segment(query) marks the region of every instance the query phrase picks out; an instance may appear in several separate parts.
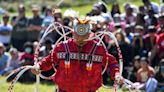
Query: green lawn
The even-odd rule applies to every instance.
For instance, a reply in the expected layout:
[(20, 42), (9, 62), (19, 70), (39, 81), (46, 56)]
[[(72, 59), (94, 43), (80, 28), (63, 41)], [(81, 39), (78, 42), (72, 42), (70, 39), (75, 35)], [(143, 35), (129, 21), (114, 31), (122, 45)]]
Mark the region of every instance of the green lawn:
[[(34, 92), (35, 84), (36, 83), (30, 84), (29, 84), (15, 83), (17, 84), (15, 85), (12, 92)], [(54, 86), (53, 84), (47, 83), (41, 83), (39, 88), (39, 92), (54, 92), (55, 87)], [(5, 83), (4, 83), (0, 89), (0, 92), (9, 92), (7, 90), (9, 87), (11, 83), (7, 82)], [(115, 92), (112, 90), (114, 90), (111, 86), (111, 89), (106, 89), (102, 87), (103, 88), (100, 88), (99, 92)], [(0, 77), (0, 81), (4, 79), (6, 77)], [(119, 92), (123, 92), (121, 91), (116, 91)]]
[[(81, 6), (71, 6), (69, 7), (75, 10), (80, 12), (78, 13), (81, 15), (86, 15), (86, 13), (90, 12), (92, 8), (93, 4), (85, 4)], [(115, 0), (119, 3), (121, 11), (122, 12), (124, 12), (124, 7), (123, 7), (125, 3), (130, 3), (136, 5), (136, 6), (143, 5), (142, 0)], [(16, 2), (12, 2), (14, 3), (4, 3), (0, 4), (0, 6), (4, 6), (5, 8), (9, 8), (14, 9), (14, 11), (17, 11), (17, 6), (20, 4)], [(29, 7), (31, 6), (30, 1), (28, 2), (23, 2), (23, 5), (24, 3), (27, 9), (26, 14), (29, 18), (30, 17), (32, 16), (31, 8)], [(75, 5), (75, 3), (80, 2), (82, 2), (82, 0), (80, 1), (76, 0), (78, 1), (74, 0), (75, 1), (73, 2), (72, 2), (73, 0), (65, 0), (64, 2), (69, 4), (71, 5)], [(46, 4), (50, 6), (54, 5), (55, 1), (54, 3), (53, 0), (40, 0), (45, 2), (44, 3), (45, 4)], [(43, 3), (37, 1), (38, 0), (30, 0), (33, 2), (41, 6)], [(107, 4), (109, 11), (111, 11), (111, 7), (112, 3), (107, 3)], [(150, 0), (159, 4), (160, 4), (160, 0)], [(92, 3), (95, 3), (99, 0), (89, 0), (90, 2), (93, 1)], [(60, 8), (62, 9), (62, 13), (67, 9), (69, 8)], [(13, 12), (12, 14), (16, 14), (17, 13)], [(111, 0), (106, 0), (109, 1)]]
[[(17, 82), (14, 87), (12, 91), (13, 92), (34, 92), (35, 84), (36, 83), (27, 83), (25, 84)], [(44, 83), (42, 82), (39, 86), (39, 91), (37, 92), (54, 92), (55, 88), (54, 84), (52, 83)], [(0, 92), (8, 92), (8, 89), (11, 84), (10, 82), (8, 82), (4, 83), (1, 87), (1, 83), (0, 86)], [(112, 87), (107, 88), (101, 87), (98, 92), (114, 92), (114, 88)], [(123, 91), (120, 89), (116, 91), (118, 92), (129, 92), (129, 90), (125, 90)], [(2, 80), (6, 77), (1, 77), (0, 75), (0, 83), (1, 81)], [(132, 91), (135, 92), (137, 91)]]

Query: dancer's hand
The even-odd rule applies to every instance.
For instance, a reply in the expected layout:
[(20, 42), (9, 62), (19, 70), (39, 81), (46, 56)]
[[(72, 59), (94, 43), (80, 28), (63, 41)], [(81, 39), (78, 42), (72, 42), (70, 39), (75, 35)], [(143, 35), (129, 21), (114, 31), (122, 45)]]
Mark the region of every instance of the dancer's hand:
[(32, 73), (36, 75), (40, 74), (41, 73), (40, 68), (38, 64), (33, 65), (33, 68), (31, 70)]
[(118, 73), (116, 73), (115, 76), (115, 83), (120, 85), (123, 84), (123, 77)]

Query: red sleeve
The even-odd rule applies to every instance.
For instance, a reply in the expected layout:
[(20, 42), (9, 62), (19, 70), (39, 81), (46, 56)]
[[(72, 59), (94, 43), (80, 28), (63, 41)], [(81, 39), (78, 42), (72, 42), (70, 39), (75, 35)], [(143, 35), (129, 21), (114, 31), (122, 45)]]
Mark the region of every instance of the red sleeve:
[[(52, 64), (57, 64), (58, 63), (58, 59), (56, 54), (58, 53), (56, 53), (57, 51), (56, 52), (57, 48), (55, 48), (54, 52), (51, 51), (49, 55), (41, 60), (39, 63), (40, 69), (44, 71), (50, 70), (52, 68)], [(53, 56), (52, 54), (53, 52)]]
[(111, 78), (114, 80), (116, 72), (117, 73), (119, 73), (119, 65), (115, 58), (114, 59), (114, 55), (113, 57), (112, 55), (107, 53), (103, 58), (103, 66), (105, 67), (108, 62), (107, 70), (106, 68), (107, 73), (110, 73)]

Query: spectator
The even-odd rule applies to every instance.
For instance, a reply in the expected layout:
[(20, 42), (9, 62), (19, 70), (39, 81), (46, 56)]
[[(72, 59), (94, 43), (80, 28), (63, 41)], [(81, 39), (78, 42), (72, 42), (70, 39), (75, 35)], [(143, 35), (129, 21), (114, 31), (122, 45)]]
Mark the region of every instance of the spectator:
[(41, 8), (41, 14), (42, 16), (46, 16), (46, 13), (47, 5), (43, 5)]
[[(54, 22), (54, 19), (52, 13), (52, 9), (47, 7), (45, 13), (46, 11), (46, 15), (43, 20), (42, 25), (42, 30), (40, 32), (40, 37), (38, 38), (41, 38), (47, 28), (50, 24)], [(49, 37), (53, 39), (53, 35), (54, 36), (53, 34), (56, 32), (52, 31), (54, 32), (51, 32), (51, 34), (48, 34), (47, 37)]]
[(148, 13), (149, 14), (144, 17), (146, 24), (146, 25), (150, 26), (148, 25), (152, 25), (157, 26), (158, 24), (157, 16), (154, 15), (153, 10), (149, 10)]
[(139, 14), (141, 14), (145, 16), (147, 13), (147, 12), (144, 6), (139, 6)]
[(136, 21), (135, 25), (140, 25), (144, 27), (146, 27), (145, 21), (144, 18), (145, 15), (144, 15), (140, 13), (138, 13), (136, 17)]
[[(54, 20), (54, 22), (57, 22), (63, 24), (62, 13), (61, 14), (61, 9), (57, 8), (59, 7), (55, 7), (52, 9), (52, 13)], [(61, 35), (59, 34), (55, 31), (53, 31), (51, 35), (50, 33), (51, 37), (50, 35), (51, 40), (53, 40), (53, 44), (54, 43), (59, 39)], [(62, 32), (62, 29), (60, 28), (57, 29), (61, 32)]]
[(144, 48), (143, 38), (142, 35), (143, 37), (143, 33), (144, 29), (143, 26), (136, 25), (134, 31), (134, 35), (132, 43), (133, 51), (133, 56), (140, 55), (141, 55)]
[[(46, 12), (45, 16), (42, 23), (42, 30), (40, 32), (40, 37), (38, 38), (42, 38), (41, 37), (45, 31), (48, 26), (55, 21), (54, 20), (52, 13), (52, 9), (48, 7), (47, 7), (45, 12)], [(51, 34), (49, 34), (48, 37), (50, 36), (54, 36)]]
[(159, 13), (159, 9), (158, 4), (157, 4), (153, 2), (150, 1), (152, 0), (142, 0), (143, 4), (144, 4), (147, 11), (152, 10), (153, 10), (154, 13), (157, 14)]
[(20, 4), (22, 5), (19, 5), (18, 10), (18, 16), (14, 16), (11, 21), (12, 26), (13, 24), (13, 29), (11, 38), (11, 42), (14, 48), (15, 47), (17, 49), (19, 50), (17, 51), (23, 51), (23, 45), (27, 40), (27, 32), (28, 20), (25, 14), (26, 11), (24, 5)]
[(20, 61), (21, 65), (33, 65), (34, 63), (34, 51), (33, 44), (30, 42), (26, 42), (24, 45), (24, 51), (20, 58), (21, 63)]
[(155, 74), (155, 70), (150, 66), (148, 61), (146, 57), (142, 57), (140, 61), (141, 68), (137, 71), (137, 81), (141, 83), (145, 83), (149, 78), (154, 76)]
[(137, 78), (136, 75), (137, 77), (137, 72), (140, 68), (140, 56), (138, 55), (134, 57), (133, 64), (133, 70), (130, 72), (132, 72), (130, 76), (130, 80), (133, 82), (137, 82)]
[(128, 24), (126, 24), (125, 29), (126, 36), (130, 42), (131, 43), (132, 43), (133, 37), (132, 26)]
[[(103, 17), (106, 22), (108, 22), (112, 21), (111, 17), (110, 16), (107, 12), (107, 7), (102, 3), (100, 2), (93, 5), (93, 7), (92, 12), (91, 10), (90, 14), (87, 15), (89, 16), (102, 17)], [(97, 19), (96, 18), (96, 20), (97, 20)]]
[(10, 59), (10, 56), (6, 53), (5, 52), (5, 47), (2, 42), (1, 44), (0, 42), (0, 75), (2, 75), (4, 71), (5, 67), (6, 69), (7, 64)]
[(107, 13), (107, 5), (106, 7), (105, 3), (99, 2), (98, 3), (100, 7), (101, 12), (103, 13)]
[(136, 15), (133, 10), (133, 9), (130, 5), (126, 7), (126, 4), (125, 7), (125, 15), (124, 16), (126, 24), (130, 24), (135, 23), (136, 19)]
[(42, 23), (42, 27), (43, 27), (45, 31), (45, 28), (49, 26), (49, 24), (53, 22), (54, 20), (53, 16), (52, 15), (52, 9), (49, 7), (47, 7), (45, 12), (45, 16)]
[(9, 21), (10, 16), (6, 13), (6, 14), (3, 15), (3, 22), (4, 23), (0, 24), (0, 42), (4, 44), (4, 45), (8, 47), (10, 43), (11, 35), (12, 30), (12, 26), (8, 23)]
[(144, 36), (144, 46), (145, 44), (144, 48), (148, 51), (147, 52), (151, 51), (154, 46), (156, 45), (156, 41), (157, 35), (156, 34), (156, 30), (155, 26), (149, 26), (148, 28), (148, 32), (146, 33), (149, 33)]
[[(129, 43), (126, 38), (122, 32), (117, 32), (115, 35), (119, 44), (122, 54), (123, 58), (124, 66), (124, 68), (132, 65), (132, 49)], [(108, 51), (109, 51), (109, 53), (113, 54), (116, 58), (117, 60), (118, 58), (118, 54), (116, 45), (114, 43), (110, 43), (108, 44), (112, 44), (112, 45)], [(126, 79), (127, 76), (126, 75), (127, 71), (125, 70), (123, 73), (123, 75)], [(127, 57), (128, 56), (130, 57)]]
[[(113, 31), (117, 31), (118, 29), (122, 29), (125, 24), (125, 22), (123, 20), (122, 22), (121, 15), (117, 14), (116, 13), (113, 17), (114, 24), (114, 28)], [(111, 29), (110, 28), (110, 30), (111, 30)]]
[(8, 67), (11, 67), (12, 69), (13, 70), (19, 67), (19, 63), (18, 65), (20, 57), (18, 56), (20, 55), (16, 48), (10, 48), (9, 53), (10, 51), (11, 57), (11, 59), (8, 63)]
[(164, 56), (164, 30), (162, 31), (163, 33), (161, 33), (157, 39), (156, 44), (157, 42), (158, 55), (161, 60)]
[[(23, 66), (28, 65), (34, 65), (34, 53), (33, 44), (30, 42), (26, 42), (24, 45), (24, 51), (20, 57), (20, 63), (19, 64)], [(23, 74), (20, 78), (19, 81), (22, 82), (29, 82), (27, 83), (35, 81), (35, 77), (31, 72), (29, 69), (28, 71)]]
[(8, 74), (15, 69), (19, 67), (19, 62), (20, 64), (19, 60), (20, 56), (19, 58), (19, 53), (16, 48), (10, 48), (9, 53), (10, 51), (11, 59), (7, 62), (7, 66), (2, 74)]
[(161, 14), (158, 18), (158, 27), (157, 34), (163, 33), (164, 31), (164, 14)]
[(163, 32), (157, 36), (156, 43), (152, 50), (151, 49), (150, 62), (152, 63), (152, 67), (153, 66), (159, 65), (159, 61), (164, 57), (164, 31), (163, 28), (161, 32)]
[(61, 9), (57, 8), (59, 7), (55, 7), (52, 9), (52, 13), (55, 21), (56, 22), (62, 23), (62, 16)]
[(134, 83), (133, 86), (136, 86), (137, 89), (142, 89), (146, 91), (144, 92), (156, 92), (157, 84), (157, 80), (154, 78), (152, 77), (155, 75), (155, 71), (148, 63), (148, 59), (146, 57), (142, 57), (140, 61), (141, 68), (140, 66), (140, 68), (137, 72), (137, 81), (139, 82)]
[(101, 10), (99, 4), (94, 4), (93, 7), (92, 12), (92, 16), (97, 16), (101, 14)]
[(44, 46), (42, 46), (40, 50), (41, 52), (41, 56), (43, 57), (47, 56), (52, 49), (52, 42), (50, 38), (47, 38), (45, 41)]
[(28, 41), (29, 41), (33, 42), (38, 40), (39, 38), (39, 34), (42, 28), (41, 26), (42, 24), (43, 19), (40, 17), (39, 12), (39, 6), (35, 5), (33, 5), (32, 8), (33, 17), (30, 19), (29, 18), (29, 22), (28, 26), (29, 24), (28, 29)]
[[(63, 20), (63, 25), (66, 26), (70, 27), (71, 26), (70, 22), (71, 24), (71, 18), (69, 17), (64, 17)], [(66, 32), (68, 32), (67, 29)]]
[(115, 14), (121, 14), (120, 8), (118, 3), (114, 3), (113, 5), (112, 3), (111, 15), (113, 18)]
[(158, 90), (159, 88), (160, 92), (163, 92), (164, 90), (164, 59), (162, 59), (160, 65), (159, 71), (157, 73), (155, 77), (157, 79), (158, 83)]

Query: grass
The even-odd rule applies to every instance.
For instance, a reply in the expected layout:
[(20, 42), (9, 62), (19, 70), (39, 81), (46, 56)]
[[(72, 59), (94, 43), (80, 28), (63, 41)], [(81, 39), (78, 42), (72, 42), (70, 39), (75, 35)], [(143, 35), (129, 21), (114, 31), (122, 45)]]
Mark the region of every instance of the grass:
[[(70, 4), (70, 5), (75, 5), (73, 6), (69, 7), (72, 8), (74, 10), (79, 11), (79, 14), (82, 15), (86, 15), (86, 13), (90, 12), (92, 8), (93, 4), (87, 4), (79, 6), (76, 6), (75, 4), (79, 1), (73, 0), (66, 0), (63, 2)], [(124, 12), (124, 7), (123, 7), (125, 3), (130, 3), (136, 5), (136, 6), (143, 5), (142, 0), (115, 0), (119, 3), (121, 11), (122, 12)], [(14, 2), (12, 3), (3, 3), (2, 5), (6, 8), (11, 8), (15, 10), (15, 11), (17, 10), (17, 6), (21, 3), (19, 2), (20, 3)], [(26, 6), (27, 10), (26, 15), (29, 17), (33, 16), (32, 15), (31, 9), (30, 6), (31, 6), (30, 2), (26, 2), (24, 3)], [(44, 1), (44, 5), (45, 4), (50, 5), (48, 6), (52, 6), (55, 2), (54, 2), (51, 0), (45, 0), (47, 1), (42, 0), (40, 1)], [(108, 2), (110, 3), (107, 3), (108, 9), (110, 12), (112, 4), (113, 3)], [(34, 0), (30, 0), (34, 2), (32, 3), (40, 4), (40, 7), (43, 3), (43, 2), (42, 3)], [(160, 4), (160, 0), (150, 0), (159, 4)], [(99, 0), (90, 0), (91, 3), (95, 3)], [(62, 13), (64, 13), (64, 11), (68, 8), (60, 8), (62, 9)], [(116, 1), (114, 0), (106, 0), (109, 1)], [(17, 13), (12, 13), (15, 14)], [(75, 2), (72, 2), (73, 1)]]
[[(35, 84), (36, 83), (28, 84), (24, 84), (17, 82), (15, 86), (14, 87), (12, 92), (34, 92)], [(39, 92), (54, 92), (55, 86), (53, 84), (47, 83), (41, 83), (39, 87)], [(0, 89), (0, 92), (7, 92), (9, 87), (11, 83), (9, 82), (5, 82), (7, 83), (4, 83)], [(112, 87), (109, 89), (108, 89), (101, 87), (99, 91), (100, 92), (113, 92), (114, 89)], [(0, 83), (1, 81), (2, 80), (6, 77), (0, 77)], [(121, 91), (116, 91), (119, 92), (123, 92)]]
[[(36, 83), (27, 83), (25, 84), (17, 82), (12, 91), (13, 92), (34, 92), (35, 84)], [(41, 84), (39, 86), (39, 92), (54, 92), (55, 88), (55, 85), (52, 83), (45, 83), (41, 82)], [(11, 84), (10, 82), (5, 82), (4, 85), (3, 83), (1, 87), (1, 83), (0, 86), (0, 92), (8, 92), (8, 89)], [(98, 92), (114, 92), (114, 88), (112, 87), (107, 88), (109, 89), (102, 87), (101, 87)], [(129, 92), (129, 90), (123, 90), (125, 91), (117, 90), (117, 92)], [(2, 80), (6, 78), (1, 76), (0, 75), (0, 84), (1, 82)], [(133, 92), (135, 92), (134, 90)]]
[[(74, 10), (79, 11), (79, 14), (82, 15), (86, 15), (86, 13), (90, 12), (92, 8), (93, 5), (91, 4), (85, 4), (87, 5), (79, 6), (72, 6), (71, 8)], [(119, 3), (121, 12), (124, 12), (124, 4), (127, 3), (133, 4), (137, 6), (143, 5), (142, 0), (115, 0)], [(112, 3), (107, 3), (107, 4), (108, 11), (112, 11), (111, 10)], [(150, 0), (159, 4), (160, 4), (160, 0)], [(63, 12), (68, 8), (62, 8), (62, 12)], [(91, 3), (96, 3), (98, 0), (94, 2)], [(66, 1), (68, 0), (64, 0)], [(108, 1), (110, 0), (106, 0)]]

